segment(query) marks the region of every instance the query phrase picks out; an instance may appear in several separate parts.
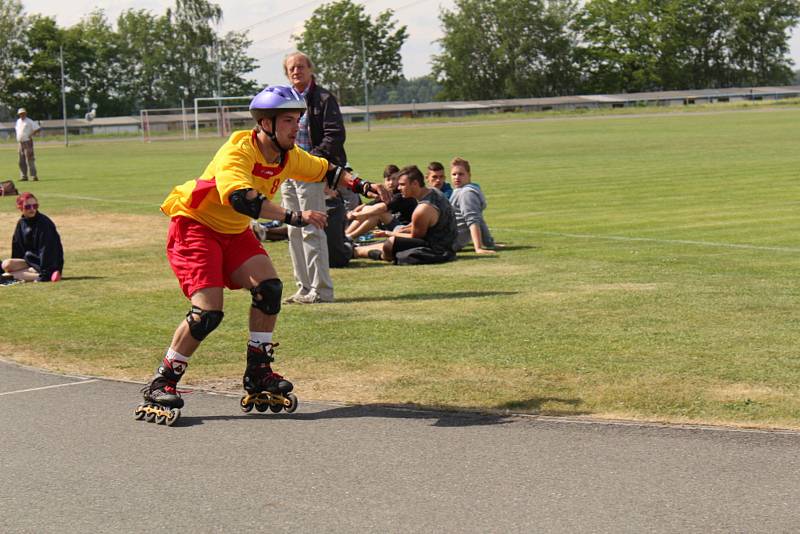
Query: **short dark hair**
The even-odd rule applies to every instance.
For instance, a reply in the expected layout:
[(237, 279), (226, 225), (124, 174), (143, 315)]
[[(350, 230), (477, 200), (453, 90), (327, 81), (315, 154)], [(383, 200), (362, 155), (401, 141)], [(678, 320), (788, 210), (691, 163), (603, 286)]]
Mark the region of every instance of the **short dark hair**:
[(440, 171), (444, 171), (444, 167), (442, 163), (437, 161), (433, 161), (428, 164), (427, 170), (430, 171), (435, 172)]
[(403, 176), (407, 176), (408, 180), (417, 182), (420, 186), (424, 187), (425, 183), (425, 180), (423, 175), (419, 168), (415, 165), (410, 165), (405, 167), (398, 171), (398, 177)]
[(399, 171), (399, 167), (393, 164), (389, 164), (384, 168), (383, 175), (384, 179), (391, 177), (391, 176)]

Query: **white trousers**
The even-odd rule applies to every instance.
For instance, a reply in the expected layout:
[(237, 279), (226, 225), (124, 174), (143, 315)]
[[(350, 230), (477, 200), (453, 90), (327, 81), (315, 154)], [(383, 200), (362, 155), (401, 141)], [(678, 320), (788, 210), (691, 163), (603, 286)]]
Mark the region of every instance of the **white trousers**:
[[(310, 224), (300, 228), (288, 226), (288, 234), (295, 281), (299, 291), (303, 294), (314, 292), (324, 300), (333, 301), (333, 284), (330, 274), (326, 232)], [(326, 212), (323, 183), (310, 183), (288, 179), (281, 185), (282, 206), (287, 209), (298, 211), (312, 210)]]

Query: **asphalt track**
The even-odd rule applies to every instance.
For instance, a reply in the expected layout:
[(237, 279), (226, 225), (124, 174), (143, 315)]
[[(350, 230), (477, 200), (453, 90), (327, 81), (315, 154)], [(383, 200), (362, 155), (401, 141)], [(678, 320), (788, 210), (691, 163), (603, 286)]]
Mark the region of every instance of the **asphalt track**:
[(0, 533), (140, 532), (169, 531), (204, 532), (682, 532), (797, 532), (800, 527), (800, 433), (655, 426), (594, 421), (452, 413), (383, 407), (304, 403), (299, 385), (300, 408), (293, 414), (242, 414), (237, 398), (196, 391), (187, 395), (182, 417), (173, 428), (134, 420), (131, 413), (139, 398), (138, 384), (48, 374), (0, 361)]

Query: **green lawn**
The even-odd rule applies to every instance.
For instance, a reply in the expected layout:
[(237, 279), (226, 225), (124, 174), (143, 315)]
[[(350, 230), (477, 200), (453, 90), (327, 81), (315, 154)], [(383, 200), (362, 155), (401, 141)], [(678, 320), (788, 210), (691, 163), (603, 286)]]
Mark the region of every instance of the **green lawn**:
[[(411, 403), (428, 406), (670, 421), (800, 428), (800, 369), (797, 348), (800, 168), (796, 137), (800, 110), (786, 106), (712, 114), (682, 113), (636, 116), (561, 116), (543, 121), (492, 121), (352, 130), (346, 144), (352, 163), (364, 176), (377, 178), (386, 163), (423, 165), (458, 155), (468, 158), (490, 204), (486, 215), (497, 239), (508, 246), (494, 258), (462, 253), (454, 264), (403, 268), (358, 260), (351, 268), (333, 271), (337, 302), (331, 305), (283, 307), (276, 336), (281, 343), (275, 368), (296, 382), (298, 397), (358, 402)], [(0, 351), (5, 357), (58, 370), (144, 380), (150, 375), (187, 307), (162, 253), (167, 222), (157, 207), (172, 186), (200, 173), (222, 140), (206, 141), (100, 142), (36, 148), (42, 181), (26, 187), (38, 194), (42, 208), (59, 225), (67, 250), (65, 280), (58, 284), (27, 284), (0, 288), (0, 311), (5, 318)], [(225, 320), (193, 357), (186, 382), (235, 390), (241, 375), (249, 293), (229, 292)], [(16, 213), (12, 199), (1, 199), (0, 208), (0, 256), (7, 257)], [(285, 242), (266, 244), (290, 292), (292, 275)], [(9, 147), (0, 150), (0, 165), (7, 177), (16, 177), (16, 152)]]

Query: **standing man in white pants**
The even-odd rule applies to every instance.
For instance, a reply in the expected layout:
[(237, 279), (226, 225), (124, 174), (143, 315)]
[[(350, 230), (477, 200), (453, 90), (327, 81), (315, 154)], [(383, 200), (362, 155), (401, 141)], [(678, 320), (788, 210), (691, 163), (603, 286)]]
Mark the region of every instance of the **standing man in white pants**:
[[(303, 114), (295, 143), (313, 155), (325, 158), (332, 163), (344, 167), (348, 161), (344, 150), (345, 130), (338, 102), (330, 92), (316, 84), (313, 72), (313, 64), (308, 56), (300, 52), (294, 52), (284, 59), (285, 73), (294, 90), (307, 103), (307, 111)], [(312, 225), (301, 227), (289, 227), (288, 232), (290, 251), (297, 291), (283, 302), (306, 304), (334, 301), (333, 283), (330, 275), (327, 239), (324, 229)], [(282, 207), (292, 210), (325, 211), (324, 183), (309, 183), (288, 179), (281, 186)]]
[(19, 158), (20, 180), (27, 181), (29, 173), (32, 181), (38, 181), (38, 175), (35, 163), (35, 158), (33, 142), (33, 137), (39, 133), (41, 129), (39, 125), (32, 121), (27, 115), (26, 108), (19, 108), (18, 113), (18, 119), (15, 124), (16, 136), (19, 147)]

